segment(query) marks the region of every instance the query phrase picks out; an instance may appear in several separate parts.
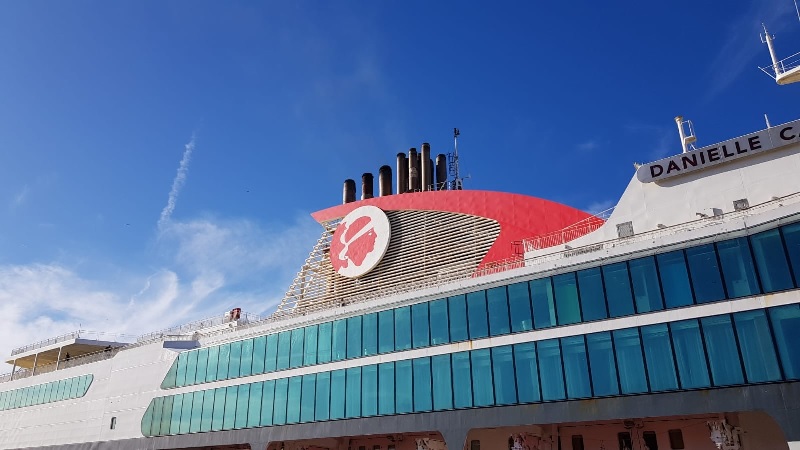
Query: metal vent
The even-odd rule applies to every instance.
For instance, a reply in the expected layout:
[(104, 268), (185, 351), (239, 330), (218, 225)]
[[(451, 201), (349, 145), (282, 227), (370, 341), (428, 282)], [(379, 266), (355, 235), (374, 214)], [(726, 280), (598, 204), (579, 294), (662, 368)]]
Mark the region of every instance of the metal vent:
[(733, 206), (735, 211), (739, 211), (748, 209), (750, 207), (747, 199), (741, 199), (733, 201)]
[(619, 238), (630, 237), (634, 235), (633, 227), (631, 221), (617, 224), (617, 233)]

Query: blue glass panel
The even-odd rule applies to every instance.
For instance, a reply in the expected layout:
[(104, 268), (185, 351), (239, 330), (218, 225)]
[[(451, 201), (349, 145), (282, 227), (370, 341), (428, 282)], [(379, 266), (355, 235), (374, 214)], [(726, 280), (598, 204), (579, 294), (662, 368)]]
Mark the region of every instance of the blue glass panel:
[(616, 317), (633, 314), (634, 312), (634, 307), (627, 264), (623, 262), (602, 266), (602, 270), (604, 281), (608, 305), (608, 309), (610, 317)]
[(330, 419), (340, 419), (345, 417), (345, 369), (341, 369), (331, 372), (330, 411)]
[(330, 418), (330, 404), (331, 388), (330, 381), (331, 379), (330, 372), (317, 373), (316, 380), (315, 394), (316, 392), (314, 420), (318, 421), (327, 420)]
[(792, 289), (794, 285), (789, 265), (784, 248), (781, 235), (778, 229), (775, 229), (750, 236), (755, 260), (759, 273), (762, 286), (765, 292), (772, 292), (781, 290)]
[(204, 397), (204, 391), (197, 391), (193, 393), (192, 412), (190, 422), (190, 426), (189, 433), (201, 432), (201, 419), (204, 413), (203, 403)]
[[(228, 386), (225, 390), (225, 407), (222, 419), (222, 430), (232, 430), (235, 424), (234, 420), (236, 419), (236, 398), (239, 394), (239, 390), (238, 386)], [(238, 348), (241, 352), (241, 347)], [(216, 410), (216, 405), (213, 406)]]
[(666, 323), (647, 326), (641, 327), (641, 333), (651, 390), (654, 391), (661, 391), (678, 389), (678, 384), (677, 373), (674, 362), (672, 346)]
[(297, 376), (289, 378), (286, 404), (287, 406), (286, 419), (286, 423), (296, 423), (300, 421), (301, 394), (302, 394), (302, 376)]
[(578, 398), (591, 397), (591, 383), (589, 376), (588, 360), (583, 336), (573, 336), (569, 337), (561, 338), (561, 344), (564, 366), (567, 396), (570, 398)]
[(556, 304), (557, 320), (560, 325), (576, 323), (581, 321), (581, 314), (579, 302), (576, 277), (574, 272), (558, 275), (553, 277), (553, 286)]
[(488, 323), (485, 291), (477, 291), (479, 292), (467, 293), (468, 326), (470, 339), (476, 339), (488, 336)]
[(511, 284), (507, 286), (509, 307), (511, 322), (511, 328), (512, 332), (516, 332), (525, 331), (533, 329), (531, 306), (529, 287), (527, 282)]
[[(166, 434), (175, 435), (179, 433), (181, 422), (180, 422), (182, 410), (183, 396), (182, 394), (178, 394), (173, 396), (173, 404), (171, 413), (171, 417), (169, 423), (169, 430)], [(35, 401), (31, 403), (35, 405)]]
[(753, 310), (734, 314), (733, 317), (746, 373), (748, 382), (759, 382), (780, 380), (781, 376), (776, 353), (773, 343), (765, 310)]
[(535, 346), (536, 345), (532, 342), (513, 345), (517, 381), (518, 397), (520, 403), (534, 402), (541, 400), (539, 386), (538, 370), (536, 357)]
[(394, 379), (395, 371), (393, 362), (389, 362), (387, 363), (383, 363), (378, 366), (378, 374), (379, 378), (378, 383), (379, 387), (378, 402), (378, 411), (380, 415), (395, 414), (395, 386)]
[(800, 223), (794, 223), (796, 224), (787, 225), (781, 228), (790, 262), (793, 270), (795, 285), (800, 286)]
[(700, 318), (713, 382), (717, 386), (740, 384), (744, 382), (742, 369), (730, 316), (726, 315)]
[(276, 370), (277, 366), (277, 358), (278, 336), (277, 334), (272, 334), (267, 336), (265, 359), (265, 372), (271, 372)]
[(332, 355), (332, 322), (327, 322), (319, 325), (318, 338), (318, 357), (317, 359), (319, 364), (330, 362)]
[(703, 303), (721, 300), (725, 298), (725, 295), (716, 254), (713, 244), (706, 244), (685, 249), (686, 256), (689, 266), (695, 297), (697, 303)]
[(395, 326), (395, 350), (399, 351), (402, 350), (406, 350), (411, 348), (411, 326), (410, 307), (406, 306), (406, 307), (397, 308), (394, 310)]
[(307, 374), (302, 376), (302, 389), (301, 396), (300, 419), (301, 422), (310, 422), (315, 420), (315, 400), (316, 374)]
[[(153, 410), (150, 434), (156, 436), (161, 435), (161, 426), (163, 411), (164, 397), (159, 397), (152, 400)], [(21, 401), (20, 391), (19, 397)]]
[(446, 299), (440, 299), (429, 302), (429, 307), (430, 321), (432, 325), (431, 330), (431, 344), (434, 345), (446, 343), (450, 342), (449, 335), (448, 303)]
[(215, 392), (214, 388), (209, 390), (203, 391), (202, 410), (201, 418), (200, 427), (199, 431), (204, 432), (210, 431), (212, 426), (212, 420), (214, 409), (214, 402)]
[[(187, 352), (187, 357), (186, 380), (185, 385), (194, 385), (196, 382), (197, 365), (198, 355), (199, 352), (196, 349), (195, 351)], [(205, 374), (205, 372), (202, 373)]]
[(414, 304), (411, 309), (412, 323), (412, 344), (413, 348), (426, 347), (430, 345), (430, 332), (429, 327), (428, 304), (426, 303)]
[(466, 295), (458, 295), (460, 296), (448, 297), (448, 308), (450, 321), (449, 324), (450, 337), (452, 342), (456, 342), (468, 340), (467, 316), (466, 299)]
[(674, 308), (693, 304), (693, 296), (689, 279), (688, 270), (685, 257), (682, 250), (657, 255), (656, 257), (665, 301), (667, 308)]
[(178, 355), (176, 362), (177, 369), (175, 386), (179, 387), (186, 386), (186, 370), (187, 366), (188, 352), (183, 352)]
[(281, 379), (275, 380), (275, 386), (273, 408), (273, 425), (282, 425), (287, 423), (287, 400), (289, 380), (290, 379), (285, 378)]
[(499, 347), (493, 347), (491, 350), (492, 372), (494, 384), (495, 404), (512, 404), (517, 403), (516, 380), (512, 348), (511, 346), (503, 346)]
[(286, 331), (279, 333), (278, 337), (277, 358), (277, 364), (276, 369), (281, 370), (289, 368), (290, 363), (291, 335), (291, 331)]
[(379, 337), (378, 348), (380, 353), (386, 353), (394, 351), (395, 347), (394, 342), (394, 310), (386, 310), (378, 313), (378, 327)]
[(378, 409), (377, 401), (378, 389), (378, 376), (377, 365), (367, 365), (362, 368), (362, 392), (361, 397), (362, 401), (361, 410), (361, 415), (365, 417), (377, 415)]
[(355, 367), (346, 369), (346, 389), (345, 412), (345, 416), (348, 418), (353, 418), (361, 416), (361, 367)]
[(223, 387), (215, 389), (214, 388), (213, 410), (212, 414), (211, 431), (218, 431), (223, 429), (225, 414), (225, 404), (227, 388)]
[(355, 316), (347, 319), (347, 350), (346, 354), (348, 359), (362, 356), (362, 316)]
[[(183, 395), (182, 406), (180, 417), (180, 424), (179, 429), (176, 433), (185, 434), (190, 432), (191, 419), (192, 419), (194, 393), (190, 392)], [(198, 414), (199, 419), (200, 414)]]
[(433, 384), (433, 410), (445, 410), (453, 408), (453, 401), (452, 378), (450, 360), (450, 354), (446, 354), (431, 357), (431, 364)]
[(264, 426), (273, 425), (274, 407), (275, 380), (264, 381), (262, 396), (260, 425)]
[(224, 380), (228, 378), (230, 357), (230, 350), (231, 344), (226, 344), (219, 346), (219, 358), (217, 368), (217, 380)]
[[(251, 428), (260, 426), (262, 402), (264, 382), (260, 382), (258, 383), (254, 383), (250, 385), (250, 391), (248, 400), (247, 415), (247, 422), (246, 427)], [(264, 338), (264, 344), (267, 342)]]
[(622, 393), (626, 394), (633, 393), (647, 392), (648, 388), (643, 357), (642, 350), (638, 329), (634, 328), (618, 330), (613, 331), (614, 347), (615, 347), (620, 385)]
[[(155, 436), (152, 431), (153, 415), (153, 411), (155, 404), (156, 399), (153, 399), (143, 415), (141, 426), (141, 430), (143, 435), (147, 437)], [(9, 391), (6, 393), (2, 393), (4, 394), (3, 401), (3, 409), (11, 409), (11, 406), (9, 406), (11, 400), (10, 396), (14, 391)], [(173, 367), (177, 368), (175, 364)]]
[(304, 351), (303, 364), (307, 366), (317, 364), (317, 354), (318, 332), (318, 325), (310, 326), (305, 328), (305, 340), (303, 346)]
[(768, 310), (774, 333), (784, 373), (786, 379), (800, 379), (800, 345), (797, 344), (800, 342), (800, 305), (794, 304), (780, 307), (771, 308)]
[(592, 385), (595, 396), (602, 396), (615, 395), (619, 394), (618, 380), (613, 347), (611, 339), (611, 334), (608, 332), (601, 332), (586, 335), (586, 341), (591, 369)]
[(470, 351), (472, 373), (473, 393), (474, 406), (486, 406), (494, 404), (494, 393), (492, 388), (493, 384), (492, 370), (490, 353), (489, 349), (482, 349)]
[(472, 384), (471, 377), (470, 357), (469, 352), (460, 352), (452, 354), (453, 387), (454, 397), (454, 403), (456, 408), (464, 408), (473, 406)]
[(541, 279), (529, 281), (532, 303), (534, 327), (538, 329), (556, 325), (556, 318), (554, 298), (550, 277)]
[(238, 341), (230, 344), (230, 356), (228, 366), (228, 372), (227, 379), (236, 378), (240, 376), (241, 359), (242, 349), (242, 342)]
[(511, 332), (509, 317), (509, 311), (507, 294), (506, 290), (506, 286), (501, 286), (486, 290), (489, 325), (489, 331), (492, 336), (507, 334)]
[(251, 339), (243, 341), (242, 340), (241, 365), (239, 373), (242, 377), (248, 376), (252, 374), (253, 364), (253, 355), (254, 339)]
[(540, 380), (542, 392), (542, 396), (544, 400), (558, 400), (566, 398), (560, 348), (558, 339), (551, 339), (537, 342), (538, 364), (540, 371)]
[(413, 388), (414, 406), (414, 412), (429, 411), (432, 409), (431, 365), (429, 356), (412, 360), (414, 390)]
[(710, 387), (710, 381), (705, 356), (703, 344), (700, 333), (699, 326), (695, 319), (670, 323), (670, 326), (681, 384), (684, 389), (703, 387)]
[(332, 337), (332, 360), (335, 361), (346, 359), (347, 331), (347, 324), (346, 319), (341, 319), (333, 322)]
[(396, 395), (395, 399), (396, 413), (403, 413), (412, 412), (413, 408), (413, 398), (412, 369), (410, 360), (404, 360), (395, 362), (395, 379)]
[(363, 316), (363, 321), (362, 325), (363, 333), (362, 339), (363, 351), (364, 356), (374, 355), (378, 353), (378, 329), (377, 331), (378, 323), (378, 317), (377, 313), (371, 313)]
[(729, 298), (734, 298), (758, 294), (759, 289), (755, 274), (755, 270), (747, 238), (743, 237), (716, 243), (718, 251), (728, 295)]
[(628, 262), (637, 312), (642, 313), (664, 309), (656, 265), (654, 256), (635, 259)]
[(291, 331), (291, 343), (289, 367), (300, 367), (303, 363), (304, 353), (303, 349), (304, 343), (304, 328), (299, 328)]
[(582, 270), (577, 272), (578, 285), (580, 293), (581, 307), (584, 321), (597, 320), (607, 318), (608, 314), (606, 306), (602, 275), (599, 267)]
[(250, 392), (251, 384), (244, 384), (238, 386), (237, 400), (236, 405), (236, 413), (235, 417), (234, 428), (239, 429), (246, 428), (248, 420), (248, 409), (250, 397)]

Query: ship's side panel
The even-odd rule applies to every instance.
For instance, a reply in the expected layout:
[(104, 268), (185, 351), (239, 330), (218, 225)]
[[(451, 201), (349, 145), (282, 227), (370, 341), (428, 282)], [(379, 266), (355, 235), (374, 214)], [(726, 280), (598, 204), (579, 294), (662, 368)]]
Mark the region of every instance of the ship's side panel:
[[(141, 418), (150, 401), (159, 391), (161, 381), (176, 355), (175, 351), (162, 348), (161, 342), (122, 351), (110, 359), (0, 384), (2, 391), (17, 389), (90, 374), (94, 377), (83, 397), (0, 411), (0, 448), (15, 448), (34, 447), (141, 437)], [(110, 428), (112, 417), (116, 417), (114, 430)]]

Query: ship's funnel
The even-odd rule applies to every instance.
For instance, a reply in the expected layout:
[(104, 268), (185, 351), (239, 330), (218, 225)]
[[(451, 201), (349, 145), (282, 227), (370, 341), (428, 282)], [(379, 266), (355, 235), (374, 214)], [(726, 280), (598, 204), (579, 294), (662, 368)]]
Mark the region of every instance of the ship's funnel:
[(392, 174), (391, 167), (387, 165), (384, 165), (379, 168), (379, 179), (378, 183), (379, 187), (379, 196), (383, 197), (384, 196), (392, 195)]
[(397, 194), (401, 194), (407, 192), (408, 188), (408, 171), (409, 167), (407, 159), (403, 152), (397, 154), (396, 164), (397, 166)]
[(343, 204), (344, 204), (356, 201), (356, 182), (352, 179), (347, 179), (344, 181), (343, 192)]
[(362, 194), (361, 199), (363, 200), (373, 198), (373, 180), (374, 178), (372, 173), (363, 173), (362, 176)]
[(411, 148), (408, 153), (408, 192), (415, 192), (419, 191), (420, 187), (419, 164), (419, 159), (416, 148)]
[(431, 184), (432, 166), (430, 158), (430, 143), (423, 143), (421, 147), (420, 159), (421, 161), (421, 171), (420, 175), (421, 183), (421, 191), (427, 191), (432, 189)]
[(436, 186), (437, 190), (442, 190), (446, 189), (447, 173), (447, 162), (445, 154), (438, 154), (436, 158)]

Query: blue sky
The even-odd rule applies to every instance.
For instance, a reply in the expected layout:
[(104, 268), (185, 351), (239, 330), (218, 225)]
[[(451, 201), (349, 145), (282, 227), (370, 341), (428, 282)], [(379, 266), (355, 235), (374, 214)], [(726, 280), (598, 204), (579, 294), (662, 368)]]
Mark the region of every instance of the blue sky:
[(774, 124), (797, 119), (798, 86), (778, 87), (756, 67), (770, 62), (758, 35), (761, 20), (771, 27), (780, 57), (800, 51), (800, 26), (791, 0), (725, 1), (725, 8), (693, 2), (330, 2), (188, 2), (5, 2), (0, 5), (0, 282), (0, 354), (7, 355), (13, 347), (79, 328), (139, 334), (219, 313), (237, 305), (256, 313), (268, 313), (280, 298), (320, 233), (309, 213), (341, 202), (341, 182), (394, 161), (394, 154), (430, 141), (434, 154), (452, 149), (452, 127), (461, 128), (460, 150), (467, 188), (516, 192), (554, 200), (589, 211), (612, 206), (633, 175), (633, 161), (646, 162), (680, 151), (672, 117), (681, 114), (693, 120), (701, 146), (763, 128), (765, 112)]

